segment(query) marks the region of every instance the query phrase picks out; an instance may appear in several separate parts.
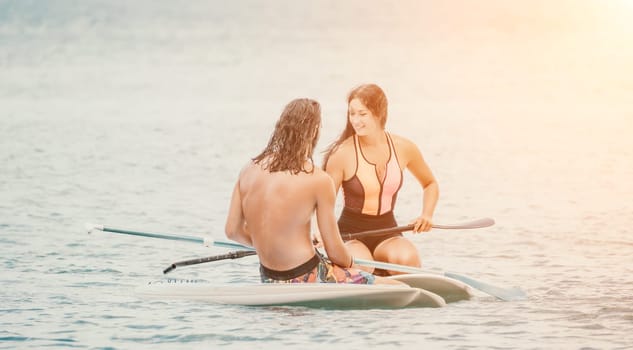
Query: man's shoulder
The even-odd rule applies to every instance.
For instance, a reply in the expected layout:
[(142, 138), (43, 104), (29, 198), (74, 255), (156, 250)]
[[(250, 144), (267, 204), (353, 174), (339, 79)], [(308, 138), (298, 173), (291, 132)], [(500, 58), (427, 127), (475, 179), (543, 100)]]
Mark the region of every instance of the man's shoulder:
[(244, 164), (240, 170), (239, 177), (247, 176), (250, 173), (259, 166), (256, 164), (251, 160), (248, 161), (248, 162)]
[(332, 182), (330, 175), (329, 175), (322, 169), (318, 167), (314, 167), (313, 171), (308, 173), (305, 173), (307, 179), (311, 182), (320, 185), (327, 185)]

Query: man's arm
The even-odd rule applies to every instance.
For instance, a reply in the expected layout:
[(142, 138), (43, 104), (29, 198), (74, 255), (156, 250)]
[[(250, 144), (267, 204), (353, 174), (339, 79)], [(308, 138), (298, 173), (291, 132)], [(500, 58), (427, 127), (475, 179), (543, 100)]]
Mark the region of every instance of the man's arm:
[(246, 221), (242, 209), (242, 203), (239, 185), (239, 179), (234, 187), (231, 199), (225, 227), (225, 233), (228, 238), (245, 245), (252, 246), (252, 241), (250, 235), (245, 229)]

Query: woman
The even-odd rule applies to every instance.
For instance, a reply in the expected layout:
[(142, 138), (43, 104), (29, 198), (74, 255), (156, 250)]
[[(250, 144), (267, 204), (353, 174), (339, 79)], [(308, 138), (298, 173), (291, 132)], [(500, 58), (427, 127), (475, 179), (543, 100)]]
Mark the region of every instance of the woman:
[[(382, 89), (374, 84), (366, 84), (353, 89), (348, 96), (347, 124), (340, 137), (327, 148), (323, 164), (324, 168), (334, 181), (336, 192), (342, 187), (344, 198), (344, 207), (338, 221), (340, 233), (351, 233), (397, 226), (393, 212), (398, 192), (402, 185), (403, 169), (408, 169), (423, 187), (422, 212), (413, 222), (415, 233), (431, 230), (434, 210), (439, 196), (439, 187), (431, 171), (417, 146), (408, 139), (385, 131), (387, 116), (387, 99)], [(420, 258), (415, 246), (399, 232), (377, 236), (373, 236), (351, 240), (346, 242), (351, 254), (358, 258), (368, 259), (417, 267), (421, 266)]]

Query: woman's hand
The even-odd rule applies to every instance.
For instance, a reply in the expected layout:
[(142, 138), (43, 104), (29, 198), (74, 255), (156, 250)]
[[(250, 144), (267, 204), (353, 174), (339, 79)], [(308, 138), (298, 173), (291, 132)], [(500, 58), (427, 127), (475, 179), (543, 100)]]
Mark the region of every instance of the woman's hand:
[(432, 222), (432, 218), (428, 216), (424, 215), (422, 215), (416, 219), (411, 223), (415, 226), (414, 227), (413, 231), (416, 233), (425, 232), (431, 231), (433, 223)]

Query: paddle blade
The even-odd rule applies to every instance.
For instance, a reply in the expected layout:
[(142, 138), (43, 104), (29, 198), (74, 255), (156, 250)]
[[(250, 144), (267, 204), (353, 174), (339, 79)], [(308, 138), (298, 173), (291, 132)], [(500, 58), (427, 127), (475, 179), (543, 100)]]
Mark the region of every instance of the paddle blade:
[(525, 300), (527, 297), (526, 293), (518, 287), (506, 288), (500, 288), (484, 282), (476, 280), (466, 276), (454, 273), (446, 272), (443, 274), (447, 277), (455, 279), (464, 282), (472, 287), (488, 294), (496, 297), (504, 301), (516, 301)]
[(433, 228), (442, 229), (473, 229), (489, 227), (494, 225), (495, 223), (494, 219), (490, 218), (482, 218), (475, 220), (459, 224), (446, 225), (436, 224), (433, 225)]

